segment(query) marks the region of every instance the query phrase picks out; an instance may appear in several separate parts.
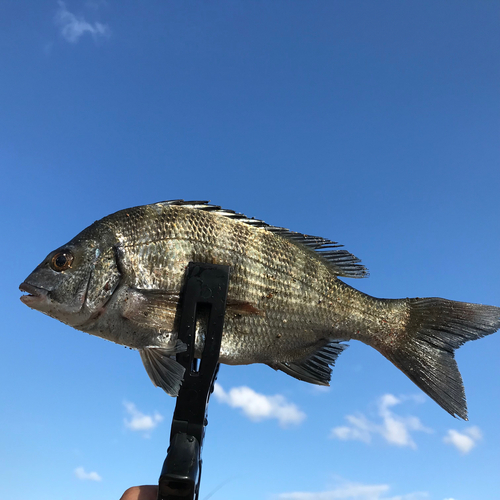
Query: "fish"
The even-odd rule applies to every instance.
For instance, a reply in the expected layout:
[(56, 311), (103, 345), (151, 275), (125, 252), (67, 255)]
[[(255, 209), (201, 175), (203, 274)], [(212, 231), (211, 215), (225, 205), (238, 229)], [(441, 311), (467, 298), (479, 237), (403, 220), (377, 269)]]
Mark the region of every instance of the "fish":
[[(219, 362), (229, 365), (261, 363), (311, 384), (329, 385), (333, 364), (351, 340), (361, 341), (380, 352), (431, 398), (452, 416), (467, 420), (467, 407), (463, 383), (453, 352), (464, 343), (493, 333), (500, 328), (500, 307), (460, 302), (435, 297), (391, 299), (372, 297), (350, 286), (345, 279), (367, 277), (369, 272), (359, 259), (332, 240), (291, 231), (204, 201), (171, 200), (118, 211), (95, 222), (64, 245), (51, 252), (20, 286), (22, 303), (78, 330), (137, 350), (152, 382), (171, 396), (178, 395), (185, 369), (174, 358), (187, 347), (178, 338), (179, 311), (187, 267), (190, 262), (229, 265), (230, 275)], [(206, 324), (198, 320), (195, 338), (195, 357), (202, 357)]]

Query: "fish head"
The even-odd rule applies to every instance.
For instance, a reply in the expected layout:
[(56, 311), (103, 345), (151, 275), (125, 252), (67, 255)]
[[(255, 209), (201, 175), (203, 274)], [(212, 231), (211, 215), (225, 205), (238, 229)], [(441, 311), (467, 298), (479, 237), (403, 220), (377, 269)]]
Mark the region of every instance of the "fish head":
[(120, 278), (112, 245), (93, 231), (91, 226), (68, 243), (51, 252), (34, 270), (20, 286), (20, 290), (28, 294), (21, 297), (21, 301), (28, 306), (73, 327), (79, 328), (97, 315), (101, 311), (116, 289)]

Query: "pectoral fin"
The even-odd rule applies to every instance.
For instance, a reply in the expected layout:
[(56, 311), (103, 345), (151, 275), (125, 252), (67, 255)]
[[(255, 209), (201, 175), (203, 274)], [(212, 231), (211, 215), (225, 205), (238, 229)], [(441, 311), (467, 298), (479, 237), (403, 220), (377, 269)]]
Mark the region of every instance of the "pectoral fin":
[(158, 290), (131, 289), (127, 291), (122, 312), (123, 317), (141, 326), (165, 329), (171, 329), (175, 318), (179, 297), (178, 293)]
[(242, 301), (234, 299), (228, 299), (226, 307), (228, 311), (238, 315), (245, 316), (253, 315), (262, 316), (266, 314), (261, 310), (249, 302), (245, 301)]
[(177, 352), (181, 352), (186, 349), (186, 345), (182, 342), (178, 341), (174, 350), (154, 347), (147, 347), (139, 350), (143, 364), (151, 380), (155, 386), (160, 387), (169, 395), (174, 397), (178, 395), (182, 382), (185, 370), (183, 366), (170, 356)]

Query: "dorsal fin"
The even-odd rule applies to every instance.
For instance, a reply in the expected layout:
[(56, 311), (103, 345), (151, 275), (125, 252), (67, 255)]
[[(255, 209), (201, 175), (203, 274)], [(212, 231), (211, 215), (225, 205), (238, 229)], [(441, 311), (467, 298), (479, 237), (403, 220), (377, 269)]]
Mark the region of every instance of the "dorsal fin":
[(231, 210), (223, 209), (219, 206), (215, 205), (211, 205), (208, 201), (194, 201), (172, 200), (157, 203), (161, 205), (183, 206), (194, 209), (213, 212), (225, 217), (231, 218), (252, 226), (261, 228), (276, 234), (291, 241), (295, 244), (305, 246), (314, 251), (328, 262), (338, 276), (353, 278), (362, 278), (367, 277), (369, 273), (365, 266), (362, 265), (360, 259), (344, 249), (338, 249), (344, 245), (321, 237), (308, 235), (292, 231), (285, 228), (270, 225), (259, 219), (251, 218)]

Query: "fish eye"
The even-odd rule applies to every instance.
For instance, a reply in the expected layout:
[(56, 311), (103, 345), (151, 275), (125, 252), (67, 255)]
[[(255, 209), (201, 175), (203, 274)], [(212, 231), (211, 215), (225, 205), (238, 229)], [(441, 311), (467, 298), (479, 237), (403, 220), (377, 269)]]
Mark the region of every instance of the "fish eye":
[(73, 256), (71, 252), (67, 250), (64, 250), (57, 253), (52, 257), (50, 265), (51, 265), (52, 269), (58, 272), (61, 272), (71, 267), (73, 260)]

